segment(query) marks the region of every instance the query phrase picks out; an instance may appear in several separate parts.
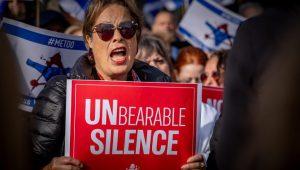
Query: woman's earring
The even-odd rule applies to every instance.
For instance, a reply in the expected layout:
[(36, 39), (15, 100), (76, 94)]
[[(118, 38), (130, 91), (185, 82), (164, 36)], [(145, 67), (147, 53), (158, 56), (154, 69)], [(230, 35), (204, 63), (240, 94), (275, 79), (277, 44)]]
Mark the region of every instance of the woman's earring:
[(93, 65), (95, 64), (94, 55), (92, 49), (93, 48), (89, 48), (88, 57), (89, 62)]

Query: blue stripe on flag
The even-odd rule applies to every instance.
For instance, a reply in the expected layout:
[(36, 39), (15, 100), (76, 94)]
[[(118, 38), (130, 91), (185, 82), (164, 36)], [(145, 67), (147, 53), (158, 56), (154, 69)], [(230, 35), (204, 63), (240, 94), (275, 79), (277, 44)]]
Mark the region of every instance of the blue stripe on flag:
[(224, 11), (222, 11), (222, 10), (207, 2), (207, 0), (197, 0), (198, 2), (204, 6), (209, 9), (213, 12), (217, 14), (227, 20), (230, 21), (235, 24), (239, 25), (241, 21), (240, 19)]
[(67, 49), (80, 50), (85, 51), (86, 49), (84, 41), (73, 40), (60, 38), (57, 37), (53, 37), (46, 35), (38, 33), (19, 27), (7, 23), (3, 23), (2, 29), (7, 33), (24, 39), (41, 44), (48, 46), (54, 47)]
[(184, 28), (180, 26), (178, 29), (179, 31), (180, 32), (189, 39), (193, 40), (192, 41), (197, 43), (197, 45), (195, 45), (205, 51), (211, 52), (215, 50), (216, 49), (211, 48), (207, 46), (196, 37), (194, 36), (188, 31)]

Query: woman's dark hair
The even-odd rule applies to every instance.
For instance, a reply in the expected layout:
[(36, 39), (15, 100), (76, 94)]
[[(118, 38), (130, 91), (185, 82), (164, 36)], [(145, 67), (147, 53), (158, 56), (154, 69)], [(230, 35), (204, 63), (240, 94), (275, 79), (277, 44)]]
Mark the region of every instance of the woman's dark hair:
[(226, 62), (228, 58), (229, 54), (229, 51), (231, 50), (225, 50), (224, 49), (216, 51), (211, 54), (211, 57), (215, 57), (214, 56), (218, 57), (217, 70), (220, 71), (220, 69), (224, 69), (225, 71), (226, 66)]

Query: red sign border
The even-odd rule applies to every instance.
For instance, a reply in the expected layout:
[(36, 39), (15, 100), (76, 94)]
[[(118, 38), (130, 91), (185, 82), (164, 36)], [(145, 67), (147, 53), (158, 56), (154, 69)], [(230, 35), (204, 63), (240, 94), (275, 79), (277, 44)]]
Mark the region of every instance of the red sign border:
[[(160, 88), (186, 88), (190, 89), (191, 88), (195, 91), (196, 89), (197, 96), (194, 91), (193, 101), (194, 99), (193, 106), (193, 129), (192, 146), (192, 151), (191, 155), (197, 154), (197, 140), (198, 142), (197, 136), (198, 128), (197, 124), (201, 121), (201, 105), (199, 101), (202, 101), (202, 84), (182, 83), (173, 83), (151, 82), (141, 82), (130, 84), (133, 82), (117, 81), (110, 82), (108, 81), (102, 81), (106, 84), (94, 84), (92, 83), (99, 82), (99, 80), (67, 80), (67, 99), (66, 108), (66, 112), (65, 143), (65, 156), (69, 156), (74, 157), (75, 153), (74, 149), (75, 147), (75, 141), (71, 141), (71, 123), (74, 123), (74, 130), (76, 126), (74, 122), (76, 116), (76, 112), (75, 110), (74, 117), (71, 117), (73, 95), (72, 97), (72, 93), (73, 89), (76, 97), (76, 90), (78, 86), (87, 86), (91, 85), (104, 86), (120, 86), (137, 87)], [(73, 152), (71, 147), (71, 142), (73, 142)], [(195, 104), (197, 104), (197, 110), (195, 110)], [(76, 110), (76, 99), (74, 105)], [(75, 129), (73, 134), (75, 137)], [(150, 84), (146, 87), (145, 84)]]

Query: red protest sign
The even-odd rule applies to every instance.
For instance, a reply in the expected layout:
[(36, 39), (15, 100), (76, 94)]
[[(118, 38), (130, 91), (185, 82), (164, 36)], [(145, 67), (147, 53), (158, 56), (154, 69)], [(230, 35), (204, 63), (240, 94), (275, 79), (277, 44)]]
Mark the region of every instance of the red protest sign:
[(224, 90), (223, 88), (215, 87), (206, 86), (202, 86), (202, 99), (203, 103), (205, 103), (213, 107), (219, 112), (221, 112), (222, 108), (223, 100)]
[(179, 169), (186, 162), (187, 158), (195, 154), (196, 142), (196, 135), (197, 113), (200, 115), (201, 106), (196, 104), (201, 102), (201, 85), (193, 84), (165, 83), (120, 82), (73, 80), (68, 80), (67, 85), (67, 103), (65, 149), (65, 155), (73, 157), (83, 162), (87, 169), (104, 169), (108, 170), (123, 169), (135, 169), (152, 170), (167, 169)]

